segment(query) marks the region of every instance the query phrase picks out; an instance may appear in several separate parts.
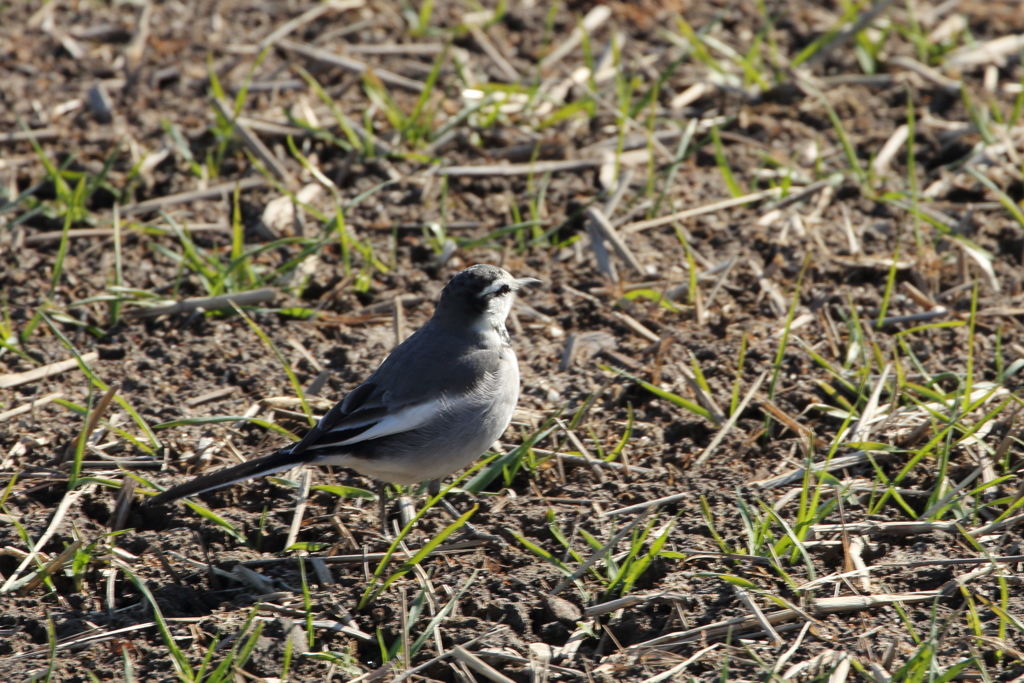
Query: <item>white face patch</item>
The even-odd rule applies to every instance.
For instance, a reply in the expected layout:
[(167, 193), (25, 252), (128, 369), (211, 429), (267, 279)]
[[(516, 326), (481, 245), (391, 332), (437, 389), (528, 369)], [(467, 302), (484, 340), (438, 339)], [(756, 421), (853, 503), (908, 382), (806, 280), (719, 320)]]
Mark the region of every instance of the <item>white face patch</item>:
[[(470, 327), (477, 332), (495, 332), (502, 336), (507, 336), (505, 329), (505, 323), (513, 304), (515, 296), (515, 282), (510, 280), (501, 279), (496, 281), (481, 291), (478, 296), (487, 302), (487, 310)], [(499, 293), (503, 287), (508, 287), (509, 291), (503, 294)]]
[(479, 296), (477, 297), (484, 298), (497, 293), (503, 288), (507, 286), (511, 288), (510, 284), (502, 280), (500, 280), (493, 283), (480, 292)]

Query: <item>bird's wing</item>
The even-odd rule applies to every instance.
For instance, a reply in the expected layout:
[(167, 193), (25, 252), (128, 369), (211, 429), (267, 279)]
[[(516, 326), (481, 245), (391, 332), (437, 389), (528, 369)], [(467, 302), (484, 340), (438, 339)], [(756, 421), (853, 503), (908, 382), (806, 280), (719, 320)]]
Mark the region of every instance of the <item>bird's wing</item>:
[(350, 413), (344, 413), (344, 402), (335, 406), (332, 411), (338, 410), (338, 414), (328, 421), (329, 413), (306, 438), (296, 446), (295, 453), (300, 450), (311, 451), (341, 447), (393, 434), (414, 430), (426, 424), (440, 414), (449, 402), (441, 398), (435, 398), (430, 400), (397, 406), (372, 405), (358, 408)]
[(496, 370), (501, 361), (501, 352), (484, 349), (474, 350), (446, 363), (436, 362), (430, 349), (418, 348), (422, 358), (412, 363), (403, 350), (409, 346), (403, 343), (367, 381), (348, 394), (344, 400), (335, 405), (305, 437), (291, 449), (293, 454), (324, 449), (334, 449), (394, 434), (411, 431), (430, 423), (444, 411), (471, 394), (480, 380)]

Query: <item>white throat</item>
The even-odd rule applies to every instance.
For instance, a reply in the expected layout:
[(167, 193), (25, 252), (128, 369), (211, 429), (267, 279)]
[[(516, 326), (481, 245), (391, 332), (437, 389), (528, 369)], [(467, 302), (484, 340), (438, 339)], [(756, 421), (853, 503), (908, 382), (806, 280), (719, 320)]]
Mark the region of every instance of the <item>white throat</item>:
[(510, 293), (506, 295), (490, 299), (488, 310), (479, 316), (472, 325), (473, 331), (482, 334), (496, 334), (504, 343), (509, 344), (509, 336), (505, 324), (514, 300), (514, 294)]

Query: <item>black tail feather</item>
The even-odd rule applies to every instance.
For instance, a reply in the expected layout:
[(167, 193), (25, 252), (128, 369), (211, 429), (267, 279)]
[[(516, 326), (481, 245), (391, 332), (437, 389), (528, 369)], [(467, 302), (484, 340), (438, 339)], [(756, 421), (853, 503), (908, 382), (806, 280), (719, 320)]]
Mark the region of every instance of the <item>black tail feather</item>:
[(154, 505), (166, 503), (182, 498), (218, 489), (251, 479), (285, 471), (306, 463), (309, 459), (306, 454), (294, 454), (290, 447), (261, 457), (199, 476), (185, 483), (166, 490), (148, 500), (146, 505)]

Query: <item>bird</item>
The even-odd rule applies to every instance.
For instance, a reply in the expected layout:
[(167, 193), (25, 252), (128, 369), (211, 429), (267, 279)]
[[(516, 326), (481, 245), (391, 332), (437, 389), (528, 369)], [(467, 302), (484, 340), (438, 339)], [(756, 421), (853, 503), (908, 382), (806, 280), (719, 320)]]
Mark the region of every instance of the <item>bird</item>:
[[(338, 465), (378, 481), (381, 524), (385, 531), (385, 484), (413, 485), (426, 481), (430, 492), (436, 496), (442, 479), (474, 462), (507, 430), (521, 390), (518, 361), (505, 324), (517, 294), (526, 286), (541, 283), (533, 278), (516, 278), (500, 267), (478, 263), (455, 274), (443, 289), (431, 319), (394, 349), (368, 378), (336, 403), (301, 440), (263, 456), (206, 474), (152, 496), (146, 505), (158, 505), (307, 465)], [(442, 498), (446, 511), (457, 517), (453, 507)]]

